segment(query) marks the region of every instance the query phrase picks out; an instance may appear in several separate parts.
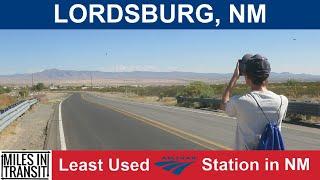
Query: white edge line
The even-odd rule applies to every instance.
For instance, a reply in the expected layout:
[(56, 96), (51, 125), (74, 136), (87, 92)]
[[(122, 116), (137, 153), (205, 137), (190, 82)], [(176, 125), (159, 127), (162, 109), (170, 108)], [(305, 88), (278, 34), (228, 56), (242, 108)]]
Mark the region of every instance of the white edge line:
[(62, 119), (61, 106), (62, 103), (64, 101), (62, 100), (59, 105), (59, 126), (60, 142), (60, 149), (63, 150), (67, 150), (66, 145), (64, 132)]

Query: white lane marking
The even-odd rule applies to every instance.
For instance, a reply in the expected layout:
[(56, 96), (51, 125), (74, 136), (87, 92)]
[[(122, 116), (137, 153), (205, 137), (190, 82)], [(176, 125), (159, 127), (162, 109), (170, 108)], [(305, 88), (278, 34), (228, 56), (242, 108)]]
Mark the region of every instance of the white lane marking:
[[(186, 108), (180, 107), (173, 107), (162, 105), (153, 104), (147, 103), (135, 102), (128, 100), (124, 99), (122, 100), (110, 97), (103, 96), (99, 95), (96, 95), (109, 100), (118, 102), (122, 103), (126, 103), (144, 105), (149, 106), (160, 107), (169, 109), (178, 110), (184, 111), (197, 113), (201, 114), (212, 115), (221, 117), (225, 118), (232, 119), (236, 120), (236, 118), (227, 116), (227, 115), (220, 114), (213, 112), (206, 112), (202, 110), (194, 110)], [(282, 127), (287, 129), (304, 132), (310, 133), (310, 131), (306, 129), (299, 129), (300, 127), (299, 126), (295, 128), (296, 127), (292, 127), (283, 124)], [(317, 134), (319, 133), (317, 132), (313, 132)]]
[(211, 115), (227, 118), (231, 119), (235, 119), (237, 118), (227, 116), (227, 115), (220, 114), (213, 112), (207, 112), (198, 110), (194, 110), (183, 108), (172, 107), (159, 105), (155, 105), (153, 106), (157, 106), (170, 109), (185, 111), (197, 113), (202, 114)]
[[(144, 105), (156, 106), (171, 109), (185, 111), (197, 113), (203, 114), (212, 115), (225, 118), (232, 119), (236, 120), (237, 118), (227, 116), (227, 115), (220, 114), (213, 112), (203, 112), (199, 110), (195, 110), (184, 108), (180, 108), (167, 106), (159, 105), (149, 104), (137, 102), (138, 105), (139, 104)], [(318, 134), (320, 132), (310, 132), (309, 130), (305, 129), (298, 129), (300, 128), (304, 128), (299, 126), (295, 128), (296, 127), (291, 127), (288, 125), (284, 125), (283, 123), (282, 127), (288, 129), (297, 131), (310, 133), (314, 133)], [(135, 102), (131, 102), (130, 100), (130, 103), (134, 104)]]
[(208, 112), (201, 110), (194, 110), (186, 108), (180, 107), (172, 107), (163, 105), (151, 104), (149, 103), (133, 102), (129, 100), (121, 100), (110, 97), (100, 96), (100, 97), (104, 98), (118, 102), (123, 103), (137, 104), (142, 105), (151, 106), (165, 108), (169, 109), (178, 110), (190, 112), (202, 114), (211, 115), (222, 117), (230, 119), (235, 119), (237, 118), (227, 116), (227, 115), (220, 114), (213, 112)]
[(66, 145), (64, 132), (62, 119), (61, 106), (62, 103), (64, 101), (62, 100), (59, 105), (59, 128), (60, 138), (60, 142), (61, 150), (67, 150)]
[[(161, 105), (157, 105), (144, 103), (136, 102), (131, 102), (130, 100), (130, 103), (135, 104), (133, 103), (144, 105), (156, 106), (171, 109), (185, 111), (197, 113), (211, 115), (217, 116), (225, 118), (232, 119), (236, 120), (238, 118), (232, 117), (230, 117), (226, 115), (220, 114), (213, 112), (203, 112), (199, 110), (194, 110), (181, 107), (182, 108), (166, 106)], [(306, 129), (298, 129), (300, 128), (304, 128), (299, 126), (297, 128), (293, 127), (288, 126), (290, 125), (284, 125), (283, 123), (282, 127), (288, 129), (298, 131), (310, 133), (313, 133)], [(315, 131), (314, 133), (316, 133)]]

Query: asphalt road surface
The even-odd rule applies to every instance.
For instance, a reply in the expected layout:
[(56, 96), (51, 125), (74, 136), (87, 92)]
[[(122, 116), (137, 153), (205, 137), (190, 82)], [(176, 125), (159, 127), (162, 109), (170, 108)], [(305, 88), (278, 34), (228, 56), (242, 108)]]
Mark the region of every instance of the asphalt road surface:
[[(199, 150), (208, 149), (232, 149), (234, 141), (236, 120), (219, 113), (176, 107), (171, 107), (127, 101), (118, 99), (101, 97), (87, 93), (77, 93), (72, 95), (62, 103), (61, 108), (62, 119), (65, 139), (67, 149), (131, 150), (158, 150), (195, 149)], [(315, 128), (311, 128), (294, 125), (283, 124), (283, 132), (287, 149), (302, 149), (307, 150), (316, 149), (320, 150), (320, 130)]]
[(62, 107), (63, 126), (64, 130), (67, 149), (100, 149), (126, 150), (135, 149), (133, 150), (146, 149), (205, 149), (202, 147), (189, 141), (148, 124), (140, 121), (136, 119), (100, 105), (86, 101), (78, 94), (73, 95), (63, 102)]

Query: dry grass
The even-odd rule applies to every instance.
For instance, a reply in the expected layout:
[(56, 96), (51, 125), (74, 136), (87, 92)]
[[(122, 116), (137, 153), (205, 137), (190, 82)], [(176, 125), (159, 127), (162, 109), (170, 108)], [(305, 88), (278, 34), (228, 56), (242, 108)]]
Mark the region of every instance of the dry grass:
[(313, 123), (320, 123), (320, 117), (312, 116), (310, 120), (309, 121)]
[(41, 95), (37, 95), (33, 97), (36, 98), (41, 102), (39, 103), (44, 103), (44, 104), (48, 103), (49, 100), (48, 99), (46, 95), (44, 94), (39, 94)]
[(146, 103), (159, 103), (165, 105), (172, 106), (176, 105), (176, 102), (177, 104), (176, 98), (170, 97), (165, 97), (160, 100), (159, 101), (159, 97), (153, 96), (129, 96), (128, 98), (132, 100), (133, 100)]
[(177, 102), (176, 98), (172, 97), (165, 97), (160, 101), (165, 105), (170, 106), (174, 106), (178, 103)]
[(45, 94), (45, 98), (47, 101), (47, 103), (55, 103), (59, 102), (65, 98), (68, 94), (69, 93), (57, 92), (46, 92)]
[(16, 102), (17, 100), (16, 98), (5, 94), (1, 94), (3, 95), (0, 95), (0, 109), (2, 109)]

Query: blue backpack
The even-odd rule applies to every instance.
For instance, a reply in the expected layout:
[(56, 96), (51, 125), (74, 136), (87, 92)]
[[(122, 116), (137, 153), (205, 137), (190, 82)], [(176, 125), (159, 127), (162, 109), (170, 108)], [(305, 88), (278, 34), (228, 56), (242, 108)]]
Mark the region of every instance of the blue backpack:
[[(264, 115), (268, 122), (266, 125), (259, 141), (259, 143), (257, 147), (257, 150), (285, 150), (284, 142), (280, 131), (278, 125), (280, 124), (271, 122), (263, 110), (254, 96), (250, 92), (250, 94), (256, 102), (258, 106)], [(282, 99), (280, 95), (281, 102), (280, 106), (278, 110), (279, 114), (279, 123), (281, 122), (280, 115), (281, 108), (282, 104)]]

